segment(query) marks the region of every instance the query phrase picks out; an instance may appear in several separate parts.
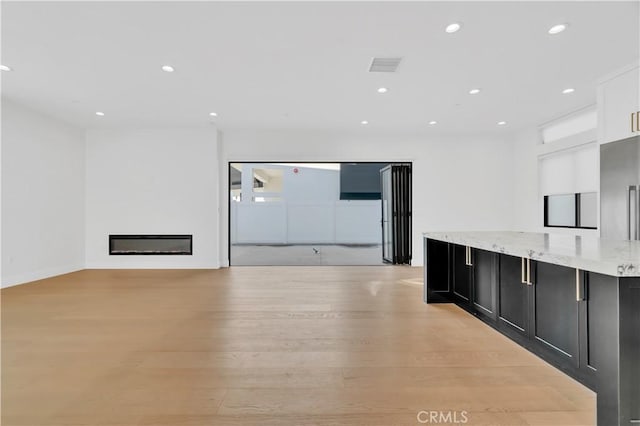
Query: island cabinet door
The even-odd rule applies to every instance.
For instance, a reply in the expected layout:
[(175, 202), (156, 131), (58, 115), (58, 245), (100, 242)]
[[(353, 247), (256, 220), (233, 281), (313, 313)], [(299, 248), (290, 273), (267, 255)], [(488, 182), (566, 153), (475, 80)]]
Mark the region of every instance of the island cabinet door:
[(472, 295), (474, 312), (481, 316), (494, 322), (497, 318), (497, 262), (498, 255), (496, 253), (478, 249), (472, 249), (471, 254), (472, 274)]
[(470, 305), (471, 297), (471, 274), (470, 249), (466, 246), (454, 244), (452, 250), (453, 262), (453, 266), (452, 270), (453, 276), (452, 294), (454, 299), (459, 303), (463, 305)]
[(499, 274), (498, 281), (499, 285), (498, 308), (498, 328), (506, 334), (523, 344), (527, 345), (529, 334), (530, 301), (529, 294), (530, 285), (527, 284), (526, 275), (527, 277), (526, 259), (503, 254), (499, 255)]
[(424, 296), (425, 302), (430, 303), (449, 302), (448, 297), (450, 293), (450, 250), (449, 243), (430, 239), (425, 239), (424, 252)]
[(616, 424), (618, 412), (619, 366), (618, 360), (619, 352), (619, 321), (620, 315), (618, 302), (619, 298), (618, 278), (591, 272), (580, 272), (581, 284), (580, 325), (580, 379), (597, 392), (597, 404), (598, 424)]
[(533, 303), (532, 334), (542, 356), (547, 358), (561, 368), (575, 369), (579, 367), (579, 328), (578, 323), (579, 317), (578, 310), (582, 291), (577, 287), (580, 283), (576, 275), (576, 269), (568, 267), (542, 262), (532, 262), (532, 274), (531, 278), (534, 297)]
[(640, 424), (640, 277), (619, 278), (619, 349), (620, 393), (619, 424), (634, 425)]

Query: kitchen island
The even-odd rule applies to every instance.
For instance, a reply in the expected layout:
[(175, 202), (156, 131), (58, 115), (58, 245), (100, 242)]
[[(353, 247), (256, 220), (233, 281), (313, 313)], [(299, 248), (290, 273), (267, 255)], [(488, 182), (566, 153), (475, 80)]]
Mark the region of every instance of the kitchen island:
[(454, 303), (587, 386), (597, 393), (597, 417), (599, 425), (640, 425), (640, 241), (616, 241), (565, 235), (511, 232), (424, 232), (424, 299), (426, 303)]

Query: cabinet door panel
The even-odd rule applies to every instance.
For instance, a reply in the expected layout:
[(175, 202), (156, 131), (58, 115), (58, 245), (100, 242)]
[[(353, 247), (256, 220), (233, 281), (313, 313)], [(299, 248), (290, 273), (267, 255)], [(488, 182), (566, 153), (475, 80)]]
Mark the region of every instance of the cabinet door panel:
[(484, 250), (474, 249), (472, 252), (472, 260), (474, 273), (473, 280), (473, 300), (477, 311), (490, 317), (495, 318), (496, 306), (496, 302), (495, 298), (496, 294), (495, 272), (495, 253), (489, 252)]
[(600, 95), (598, 101), (600, 110), (598, 119), (601, 127), (601, 142), (604, 143), (615, 141), (638, 135), (636, 126), (632, 127), (631, 114), (639, 110), (640, 101), (639, 92), (640, 70), (636, 67), (616, 77), (603, 83), (598, 90)]
[(528, 315), (527, 296), (528, 286), (522, 282), (521, 258), (507, 255), (500, 255), (500, 269), (499, 288), (500, 292), (499, 301), (499, 318), (521, 332), (525, 332), (527, 328), (527, 319)]
[(466, 246), (454, 245), (453, 250), (454, 261), (453, 276), (453, 291), (454, 295), (466, 301), (470, 301), (470, 267), (466, 263)]
[(640, 278), (629, 278), (620, 278), (620, 293), (619, 312), (620, 360), (619, 369), (621, 373), (620, 382), (620, 424), (640, 423), (640, 365), (638, 361), (640, 357), (640, 313)]
[(578, 302), (576, 298), (576, 274), (575, 269), (542, 262), (535, 262), (534, 303), (534, 336), (545, 344), (557, 354), (570, 359), (577, 367), (578, 341)]
[(436, 292), (449, 292), (449, 250), (448, 243), (430, 239), (426, 240), (426, 251), (427, 251), (425, 271), (429, 290)]
[(617, 286), (617, 278), (589, 272), (587, 278), (586, 317), (586, 353), (584, 357), (584, 365), (596, 370), (611, 362), (611, 348), (616, 347), (616, 333), (618, 313), (618, 296), (614, 290)]

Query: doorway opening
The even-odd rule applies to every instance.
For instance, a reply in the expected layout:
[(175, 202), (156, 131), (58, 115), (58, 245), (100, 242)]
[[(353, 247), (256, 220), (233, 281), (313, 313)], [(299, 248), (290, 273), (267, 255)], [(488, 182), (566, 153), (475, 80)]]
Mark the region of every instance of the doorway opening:
[[(410, 264), (411, 256), (411, 164), (360, 162), (329, 163), (229, 162), (229, 266), (352, 265)], [(398, 168), (405, 170), (403, 174), (397, 172)]]

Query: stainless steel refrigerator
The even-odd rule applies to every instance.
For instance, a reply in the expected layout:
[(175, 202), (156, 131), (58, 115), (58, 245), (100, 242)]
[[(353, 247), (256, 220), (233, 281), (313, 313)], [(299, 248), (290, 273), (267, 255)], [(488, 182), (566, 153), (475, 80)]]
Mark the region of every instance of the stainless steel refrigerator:
[(640, 136), (619, 141), (605, 144), (600, 146), (600, 195), (601, 205), (600, 214), (601, 238), (624, 240), (640, 240)]

